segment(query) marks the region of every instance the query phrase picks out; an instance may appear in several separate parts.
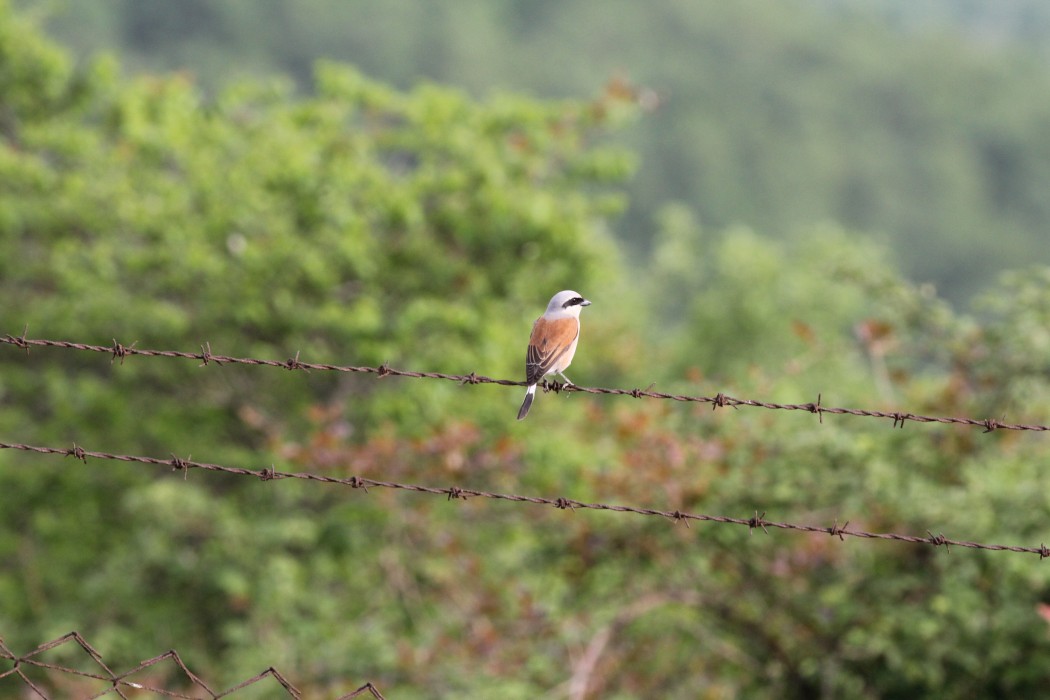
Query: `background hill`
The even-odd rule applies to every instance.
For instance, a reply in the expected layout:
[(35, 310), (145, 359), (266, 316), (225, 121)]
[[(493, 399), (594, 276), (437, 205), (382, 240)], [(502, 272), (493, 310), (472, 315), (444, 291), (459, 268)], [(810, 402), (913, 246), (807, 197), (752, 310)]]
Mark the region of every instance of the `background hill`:
[(682, 205), (712, 232), (742, 223), (779, 239), (828, 220), (885, 240), (912, 280), (934, 283), (947, 298), (961, 304), (1004, 269), (1035, 261), (1048, 262), (1045, 223), (1050, 215), (1050, 80), (1046, 47), (1050, 13), (1040, 2), (959, 3), (954, 1), (869, 3), (834, 0), (651, 2), (582, 0), (566, 3), (516, 1), (427, 3), (399, 0), (354, 8), (335, 0), (282, 3), (136, 2), (132, 0), (98, 0), (50, 7), (49, 29), (83, 56), (105, 49), (117, 50), (129, 71), (187, 70), (199, 84), (212, 90), (244, 76), (290, 75), (303, 90), (309, 90), (314, 60), (328, 58), (354, 63), (367, 74), (404, 88), (424, 79), (460, 86), (477, 96), (508, 89), (549, 97), (588, 95), (617, 75), (650, 90), (640, 95), (653, 109), (622, 137), (639, 155), (639, 168), (629, 187), (631, 210), (614, 225), (638, 266), (646, 259), (659, 226), (659, 211), (670, 201)]

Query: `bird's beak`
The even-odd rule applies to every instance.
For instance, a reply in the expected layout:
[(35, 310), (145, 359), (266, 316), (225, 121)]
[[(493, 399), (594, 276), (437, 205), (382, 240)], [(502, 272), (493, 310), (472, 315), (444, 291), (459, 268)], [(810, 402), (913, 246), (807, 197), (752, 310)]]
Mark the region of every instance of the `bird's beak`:
[(583, 306), (588, 306), (592, 304), (592, 302), (588, 300), (585, 299), (578, 305)]

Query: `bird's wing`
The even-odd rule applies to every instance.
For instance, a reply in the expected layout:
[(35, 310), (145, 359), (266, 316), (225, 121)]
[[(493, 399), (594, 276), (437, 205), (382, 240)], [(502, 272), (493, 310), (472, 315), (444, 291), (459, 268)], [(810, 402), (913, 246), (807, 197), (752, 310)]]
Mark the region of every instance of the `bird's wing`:
[(541, 317), (535, 322), (528, 346), (526, 360), (526, 379), (529, 384), (536, 384), (549, 372), (570, 348), (579, 335), (579, 320), (572, 317), (548, 320)]

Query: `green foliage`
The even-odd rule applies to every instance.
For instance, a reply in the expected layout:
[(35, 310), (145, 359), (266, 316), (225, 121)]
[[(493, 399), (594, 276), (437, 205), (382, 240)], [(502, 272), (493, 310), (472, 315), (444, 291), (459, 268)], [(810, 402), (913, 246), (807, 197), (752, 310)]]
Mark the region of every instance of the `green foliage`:
[[(630, 273), (604, 233), (631, 158), (602, 144), (606, 129), (634, 111), (616, 84), (592, 102), (549, 103), (507, 94), (481, 101), (434, 83), (397, 91), (342, 65), (319, 64), (312, 96), (300, 98), (281, 82), (235, 83), (211, 101), (184, 75), (121, 80), (109, 59), (81, 69), (0, 4), (0, 111), (5, 117), (0, 157), (0, 331), (101, 343), (191, 349), (208, 340), (218, 353), (336, 362), (519, 376), (528, 326), (553, 291), (572, 285), (592, 298), (572, 375), (578, 382), (675, 391), (874, 408), (1046, 422), (1049, 275), (1044, 269), (1011, 274), (986, 292), (973, 317), (957, 313), (928, 287), (905, 282), (882, 245), (832, 224), (806, 228), (780, 241), (747, 227), (702, 228), (688, 206), (663, 206), (651, 262)], [(216, 688), (276, 665), (310, 696), (338, 695), (371, 680), (389, 697), (582, 697), (1033, 696), (1046, 687), (1050, 639), (1038, 605), (1050, 599), (1050, 575), (1035, 557), (790, 533), (481, 499), (452, 500), (379, 488), (365, 491), (291, 480), (265, 481), (91, 460), (88, 464), (0, 450), (0, 633), (15, 652), (77, 628), (120, 670), (171, 647)], [(527, 421), (513, 421), (521, 392), (498, 387), (295, 372), (132, 357), (111, 366), (103, 355), (0, 346), (0, 435), (6, 440), (180, 456), (229, 464), (542, 496), (775, 520), (1026, 545), (1044, 542), (1050, 478), (1041, 466), (1045, 437), (824, 416), (576, 394), (542, 394)]]
[[(452, 371), (489, 371), (517, 327), (503, 323), (508, 314), (530, 313), (554, 289), (590, 285), (610, 253), (597, 224), (616, 202), (589, 190), (621, 179), (630, 163), (588, 145), (588, 135), (608, 118), (588, 104), (543, 104), (507, 95), (481, 105), (454, 90), (429, 85), (401, 94), (338, 65), (319, 66), (316, 98), (298, 100), (281, 84), (233, 87), (212, 104), (185, 77), (145, 78), (121, 88), (98, 70), (76, 77), (55, 57), (36, 67), (61, 97), (85, 81), (94, 98), (82, 112), (40, 111), (51, 103), (15, 110), (3, 158), (9, 164), (1, 210), (6, 211), (2, 325), (13, 331), (28, 323), (36, 334), (190, 347), (209, 341), (214, 352), (282, 358), (302, 349), (304, 360), (368, 364), (413, 362)], [(176, 445), (182, 433), (160, 425), (135, 426), (132, 416), (163, 409), (152, 404), (163, 393), (209, 436), (207, 443), (258, 443), (236, 417), (247, 405), (273, 418), (341, 391), (327, 380), (285, 381), (231, 369), (217, 382), (191, 366), (157, 368), (133, 363), (104, 375), (111, 391), (130, 394), (119, 402), (91, 389), (100, 372), (74, 360), (70, 370), (41, 387), (39, 375), (10, 389), (44, 412), (75, 396), (82, 404), (47, 427), (51, 436), (84, 425), (84, 415), (110, 414), (103, 432), (112, 439), (112, 425), (129, 426), (120, 447)], [(28, 104), (35, 88), (14, 84), (6, 94), (12, 106)], [(8, 52), (21, 57), (27, 53), (15, 42)], [(519, 369), (501, 360), (497, 370)]]
[(399, 86), (424, 78), (460, 85), (481, 95), (503, 84), (547, 95), (581, 95), (622, 72), (651, 89), (638, 91), (635, 99), (656, 109), (628, 135), (644, 165), (631, 187), (632, 207), (617, 229), (631, 250), (646, 253), (651, 245), (650, 222), (670, 198), (686, 204), (713, 235), (741, 224), (777, 238), (831, 219), (855, 230), (884, 233), (911, 279), (934, 282), (955, 303), (969, 299), (1002, 269), (1044, 258), (1044, 223), (1050, 216), (1050, 148), (1043, 132), (1050, 115), (1045, 33), (1050, 14), (1040, 0), (982, 3), (939, 0), (868, 3), (819, 0), (760, 0), (638, 3), (621, 0), (575, 0), (569, 3), (450, 0), (439, 4), (402, 0), (360, 6), (334, 0), (287, 2), (160, 3), (131, 0), (98, 0), (53, 11), (48, 25), (82, 51), (118, 45), (138, 69), (189, 69), (214, 90), (244, 75), (282, 71), (310, 90), (315, 57), (339, 57)]

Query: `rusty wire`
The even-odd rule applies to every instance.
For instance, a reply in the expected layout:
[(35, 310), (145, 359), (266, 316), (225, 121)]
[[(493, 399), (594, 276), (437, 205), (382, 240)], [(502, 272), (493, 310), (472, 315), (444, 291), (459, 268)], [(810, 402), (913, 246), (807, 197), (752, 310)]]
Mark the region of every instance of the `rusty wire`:
[[(142, 349), (113, 340), (113, 344), (109, 346), (43, 339), (29, 339), (24, 333), (20, 336), (4, 335), (0, 342), (24, 349), (28, 354), (30, 347), (50, 347), (107, 354), (112, 356), (111, 362), (133, 356), (177, 358), (201, 361), (201, 366), (231, 364), (262, 366), (305, 371), (313, 370), (373, 374), (380, 378), (390, 376), (447, 380), (468, 384), (490, 384), (525, 387), (527, 382), (486, 377), (473, 372), (466, 375), (396, 369), (384, 364), (377, 367), (338, 365), (300, 361), (299, 352), (285, 361), (220, 355), (212, 353), (209, 343), (205, 343), (197, 353), (179, 351)], [(983, 428), (985, 433), (999, 430), (1050, 432), (1050, 425), (1010, 423), (994, 418), (977, 419), (964, 417), (932, 416), (900, 411), (885, 411), (823, 406), (819, 394), (816, 402), (788, 404), (737, 398), (721, 393), (711, 396), (675, 394), (639, 389), (624, 389), (580, 386), (543, 380), (540, 386), (546, 392), (559, 392), (615, 395), (693, 403), (709, 404), (714, 408), (749, 406), (773, 410), (801, 411), (817, 415), (821, 423), (825, 414), (865, 417), (891, 420), (893, 427), (903, 428), (906, 422), (950, 424)]]
[[(35, 650), (23, 655), (15, 655), (0, 637), (0, 658), (13, 662), (13, 668), (0, 673), (0, 680), (10, 676), (20, 679), (29, 697), (36, 697), (46, 700), (50, 697), (41, 686), (28, 677), (24, 669), (28, 667), (43, 669), (47, 671), (102, 682), (106, 688), (89, 697), (96, 698), (114, 693), (121, 698), (129, 698), (125, 690), (148, 692), (166, 697), (193, 700), (201, 696), (153, 686), (131, 680), (134, 675), (168, 661), (175, 666), (196, 691), (203, 691), (213, 700), (231, 696), (241, 690), (270, 678), (281, 686), (287, 696), (298, 700), (303, 697), (302, 692), (276, 669), (272, 667), (221, 692), (214, 691), (184, 663), (177, 651), (172, 650), (144, 661), (128, 671), (117, 673), (110, 669), (99, 652), (94, 649), (79, 632), (74, 631), (38, 646)], [(69, 644), (77, 646), (92, 660), (99, 670), (95, 672), (85, 671), (45, 661), (37, 657), (51, 650)], [(384, 700), (382, 693), (369, 681), (350, 693), (339, 696), (338, 700), (349, 700), (367, 693), (377, 700)]]
[(266, 481), (285, 479), (297, 479), (338, 485), (366, 491), (372, 487), (393, 489), (442, 496), (450, 500), (478, 497), (503, 501), (550, 506), (564, 510), (597, 510), (659, 517), (688, 525), (690, 521), (707, 522), (745, 526), (752, 532), (757, 528), (768, 534), (770, 528), (796, 532), (826, 534), (843, 540), (847, 537), (904, 542), (944, 547), (949, 551), (952, 546), (983, 550), (1038, 554), (1041, 560), (1050, 556), (1050, 547), (1042, 543), (1038, 547), (990, 544), (953, 539), (928, 531), (926, 536), (891, 533), (876, 533), (848, 528), (848, 521), (843, 525), (819, 526), (769, 520), (756, 511), (751, 517), (744, 518), (673, 511), (624, 505), (585, 502), (563, 497), (552, 498), (490, 492), (460, 487), (435, 487), (378, 480), (353, 476), (342, 478), (310, 473), (277, 471), (274, 467), (255, 469), (228, 466), (185, 459), (172, 455), (169, 459), (91, 451), (75, 444), (69, 449), (0, 442), (0, 448), (72, 457), (85, 463), (90, 458), (164, 466), (187, 474), (190, 468), (256, 478)]

